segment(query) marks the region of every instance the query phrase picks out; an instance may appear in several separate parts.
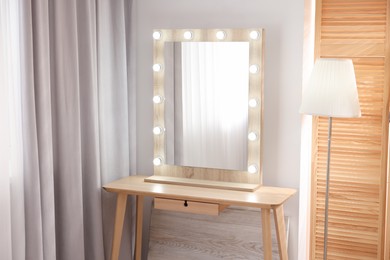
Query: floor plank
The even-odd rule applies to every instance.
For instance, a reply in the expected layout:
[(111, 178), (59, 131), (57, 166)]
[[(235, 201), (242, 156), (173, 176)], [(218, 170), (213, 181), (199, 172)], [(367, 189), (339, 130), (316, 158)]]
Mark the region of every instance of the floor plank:
[[(261, 220), (261, 210), (238, 207), (231, 208), (229, 207), (222, 212), (219, 216), (211, 216), (183, 213), (153, 209), (151, 221), (149, 249), (148, 260), (182, 260), (203, 260), (226, 259), (263, 259)], [(277, 240), (274, 227), (273, 218), (271, 216), (272, 232), (272, 251), (273, 259), (279, 259), (278, 252)], [(288, 236), (288, 218), (286, 218), (286, 227)]]

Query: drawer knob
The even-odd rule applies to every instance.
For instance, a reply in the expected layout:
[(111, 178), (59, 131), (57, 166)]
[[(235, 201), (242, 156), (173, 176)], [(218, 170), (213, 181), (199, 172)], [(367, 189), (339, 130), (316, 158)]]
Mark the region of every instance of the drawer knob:
[(188, 203), (186, 199), (184, 202), (184, 206), (187, 207), (188, 207)]

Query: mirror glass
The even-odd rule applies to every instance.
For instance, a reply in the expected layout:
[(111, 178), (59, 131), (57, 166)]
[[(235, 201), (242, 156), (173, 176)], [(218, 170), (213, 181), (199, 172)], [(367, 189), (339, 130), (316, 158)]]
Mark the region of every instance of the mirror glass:
[(185, 166), (245, 171), (247, 167), (248, 143), (247, 139), (248, 133), (248, 103), (249, 81), (249, 42), (165, 42), (164, 49), (164, 80), (166, 148), (166, 164)]

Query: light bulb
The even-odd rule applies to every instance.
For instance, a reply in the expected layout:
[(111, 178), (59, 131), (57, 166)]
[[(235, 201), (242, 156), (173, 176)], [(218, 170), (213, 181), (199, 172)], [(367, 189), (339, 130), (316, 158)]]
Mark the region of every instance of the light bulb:
[(259, 102), (255, 99), (253, 98), (251, 99), (250, 99), (248, 103), (249, 107), (253, 108), (257, 107), (258, 103)]
[(158, 158), (154, 158), (153, 163), (155, 166), (160, 166), (162, 163), (162, 158), (160, 157), (156, 157)]
[(256, 165), (254, 164), (250, 165), (248, 167), (248, 172), (252, 174), (257, 173), (258, 170)]
[(256, 133), (254, 132), (250, 132), (248, 135), (248, 140), (253, 141), (257, 140), (257, 136), (258, 137)]
[(165, 129), (159, 126), (157, 126), (153, 128), (153, 131), (154, 135), (158, 135), (162, 134), (165, 130)]
[(218, 31), (216, 34), (216, 38), (220, 40), (221, 40), (225, 39), (226, 35), (227, 34), (223, 31)]
[(259, 71), (259, 67), (256, 65), (251, 65), (249, 69), (249, 70), (251, 74), (255, 74)]
[(249, 35), (250, 38), (254, 40), (258, 39), (260, 35), (260, 33), (259, 32), (254, 30), (255, 31), (251, 31)]
[(162, 66), (159, 64), (154, 64), (153, 67), (153, 71), (158, 72), (161, 70)]
[(158, 40), (160, 39), (162, 35), (161, 32), (157, 31), (153, 32), (153, 39)]
[(183, 35), (184, 39), (188, 40), (192, 39), (193, 35), (192, 37), (192, 32), (190, 31), (186, 31), (186, 33), (185, 31)]
[(164, 98), (161, 96), (157, 95), (153, 97), (153, 101), (155, 104), (159, 104), (163, 102)]

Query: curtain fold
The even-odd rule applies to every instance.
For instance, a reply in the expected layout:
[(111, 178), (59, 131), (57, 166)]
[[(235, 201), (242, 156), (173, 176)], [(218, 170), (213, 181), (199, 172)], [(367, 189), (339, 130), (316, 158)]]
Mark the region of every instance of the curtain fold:
[(11, 111), (9, 104), (12, 100), (10, 98), (12, 89), (3, 86), (12, 85), (12, 79), (18, 78), (20, 77), (13, 77), (14, 73), (13, 67), (11, 61), (16, 59), (11, 59), (13, 53), (8, 49), (9, 44), (16, 36), (13, 32), (12, 28), (11, 17), (14, 13), (11, 2), (0, 1), (0, 58), (0, 85), (0, 208), (0, 259), (12, 259), (11, 213), (11, 206), (10, 197), (11, 193), (10, 186), (10, 170), (12, 166), (11, 157), (12, 152), (11, 129), (11, 119), (10, 115)]
[[(130, 37), (126, 36), (131, 18), (128, 7), (132, 4), (132, 0), (108, 1), (99, 0), (39, 1), (9, 1), (15, 11), (8, 21), (18, 24), (16, 42), (8, 41), (9, 51), (18, 44), (19, 57), (9, 57), (18, 60), (9, 70), (14, 69), (20, 73), (20, 80), (1, 86), (9, 90), (10, 123), (12, 150), (10, 162), (10, 205), (12, 248), (12, 260), (29, 259), (35, 260), (44, 259), (109, 259), (114, 218), (115, 196), (101, 190), (103, 184), (130, 174), (132, 140), (129, 110), (133, 107), (129, 101), (133, 89), (128, 83), (131, 76)], [(130, 232), (124, 232), (121, 259), (130, 259), (132, 252), (131, 225), (127, 222), (126, 227)], [(1, 14), (8, 12), (1, 3)]]

